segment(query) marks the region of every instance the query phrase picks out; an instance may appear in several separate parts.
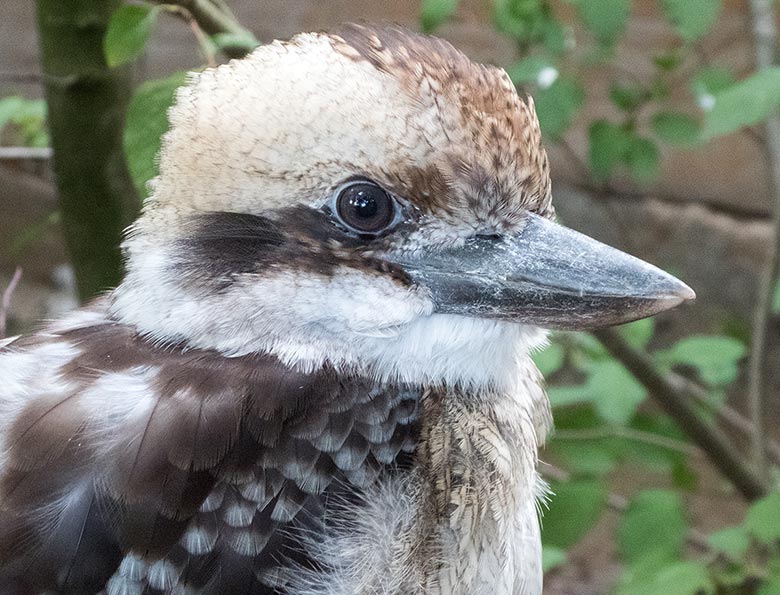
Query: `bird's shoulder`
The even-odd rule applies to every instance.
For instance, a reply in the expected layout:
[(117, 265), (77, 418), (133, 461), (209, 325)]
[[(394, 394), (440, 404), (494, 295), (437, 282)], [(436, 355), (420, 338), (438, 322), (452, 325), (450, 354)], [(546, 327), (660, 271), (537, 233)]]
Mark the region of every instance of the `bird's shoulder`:
[[(240, 569), (258, 577), (295, 544), (289, 544), (290, 526), (321, 514), (327, 491), (353, 492), (371, 484), (416, 447), (418, 390), (383, 384), (325, 366), (315, 370), (296, 370), (267, 353), (232, 357), (175, 343), (157, 344), (113, 319), (99, 303), (0, 348), (0, 499), (0, 586), (24, 579), (34, 588), (88, 592), (104, 588), (112, 579), (117, 589), (148, 586), (149, 579), (210, 583), (225, 564), (238, 579)], [(130, 585), (139, 568), (145, 568), (146, 584)]]

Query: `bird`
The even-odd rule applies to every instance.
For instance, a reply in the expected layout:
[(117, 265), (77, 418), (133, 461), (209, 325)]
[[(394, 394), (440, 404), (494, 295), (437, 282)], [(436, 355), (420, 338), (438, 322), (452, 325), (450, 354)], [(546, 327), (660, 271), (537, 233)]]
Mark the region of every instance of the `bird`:
[(531, 354), (546, 344), (550, 329), (580, 330), (619, 324), (661, 312), (695, 297), (690, 287), (658, 268), (556, 223), (548, 161), (532, 97), (521, 97), (503, 69), (473, 62), (447, 42), (397, 26), (361, 23), (262, 45), (245, 58), (192, 74), (176, 93), (149, 198), (123, 241), (125, 275), (118, 286), (80, 309), (0, 346), (0, 593), (10, 595), (56, 594), (537, 595), (543, 592), (539, 508), (549, 492), (538, 471), (538, 452), (551, 428), (550, 406)]

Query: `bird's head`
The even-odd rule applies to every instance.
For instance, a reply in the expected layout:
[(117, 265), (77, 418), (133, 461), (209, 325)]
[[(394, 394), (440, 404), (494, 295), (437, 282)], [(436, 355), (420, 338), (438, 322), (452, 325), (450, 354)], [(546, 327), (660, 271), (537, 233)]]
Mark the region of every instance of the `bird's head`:
[(658, 269), (554, 223), (548, 163), (532, 101), (521, 99), (504, 71), (474, 63), (446, 42), (398, 28), (350, 25), (333, 34), (305, 34), (259, 48), (246, 58), (195, 75), (178, 93), (163, 146), (152, 198), (125, 243), (128, 274), (112, 300), (115, 313), (157, 340), (182, 342), (234, 354), (268, 350), (293, 363), (311, 367), (325, 362), (363, 366), (380, 374), (414, 380), (481, 380), (490, 368), (503, 365), (544, 338), (540, 328), (587, 328), (624, 322), (656, 313), (692, 296), (691, 289)]

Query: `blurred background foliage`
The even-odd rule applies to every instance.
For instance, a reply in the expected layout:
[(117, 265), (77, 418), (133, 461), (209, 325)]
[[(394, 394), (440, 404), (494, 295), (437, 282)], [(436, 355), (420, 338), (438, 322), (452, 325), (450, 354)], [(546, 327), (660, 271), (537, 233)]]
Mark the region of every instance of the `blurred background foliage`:
[[(770, 413), (777, 414), (777, 395), (767, 386), (766, 370), (777, 366), (768, 354), (767, 337), (780, 309), (776, 237), (749, 313), (720, 318), (700, 331), (684, 326), (658, 333), (654, 319), (592, 334), (555, 334), (549, 347), (535, 356), (547, 382), (557, 428), (542, 454), (542, 471), (553, 487), (543, 520), (544, 566), (553, 592), (689, 595), (702, 594), (780, 595), (780, 494), (777, 490), (780, 449)], [(659, 180), (665, 150), (693, 151), (736, 132), (753, 137), (767, 161), (767, 193), (773, 230), (780, 226), (780, 136), (777, 112), (780, 101), (780, 69), (775, 65), (778, 44), (776, 7), (767, 0), (744, 4), (755, 56), (750, 72), (735, 72), (730, 64), (711, 58), (701, 43), (723, 17), (722, 0), (658, 0), (658, 9), (673, 33), (647, 57), (652, 66), (637, 72), (616, 67), (615, 55), (639, 0), (484, 0), (492, 34), (513, 45), (515, 58), (502, 64), (519, 90), (533, 96), (548, 146), (568, 156), (581, 186), (594, 193), (644, 192)], [(121, 200), (85, 204), (83, 186), (55, 212), (23, 225), (4, 248), (18, 256), (53, 224), (63, 221), (81, 298), (85, 299), (110, 286), (120, 276), (116, 261), (102, 256), (115, 250), (119, 228), (139, 207), (156, 172), (156, 154), (167, 123), (166, 112), (187, 73), (171, 68), (164, 77), (141, 81), (120, 103), (122, 126), (117, 138), (124, 156), (123, 174), (115, 163), (102, 174), (121, 180), (110, 188)], [(90, 16), (91, 38), (100, 48), (86, 71), (77, 63), (72, 74), (114, 83), (142, 60), (160, 19), (174, 17), (191, 30), (203, 68), (247, 53), (261, 43), (222, 0), (192, 0), (177, 2), (80, 2), (70, 16)], [(7, 147), (53, 148), (60, 196), (69, 192), (67, 179), (83, 175), (83, 156), (57, 138), (78, 133), (69, 127), (58, 128), (44, 101), (13, 96), (0, 99), (0, 136)], [(44, 77), (50, 109), (64, 109), (57, 95), (73, 86), (58, 87), (69, 66), (58, 53), (63, 42), (62, 8), (52, 1), (38, 0)], [(422, 0), (418, 7), (419, 28), (437, 34), (459, 19), (463, 8), (458, 0)], [(67, 224), (84, 216), (85, 206), (103, 216), (90, 224), (103, 229), (105, 217), (111, 218), (114, 231), (93, 242), (96, 230)], [(590, 84), (595, 77), (608, 86), (609, 117), (591, 109)], [(728, 514), (721, 514), (722, 500), (701, 498), (704, 483), (732, 502)], [(585, 131), (579, 152), (570, 142), (575, 121)], [(100, 161), (107, 148), (98, 146), (90, 159)], [(606, 557), (583, 548), (604, 548)], [(77, 248), (90, 237), (88, 253)], [(96, 110), (114, 110), (110, 101)]]

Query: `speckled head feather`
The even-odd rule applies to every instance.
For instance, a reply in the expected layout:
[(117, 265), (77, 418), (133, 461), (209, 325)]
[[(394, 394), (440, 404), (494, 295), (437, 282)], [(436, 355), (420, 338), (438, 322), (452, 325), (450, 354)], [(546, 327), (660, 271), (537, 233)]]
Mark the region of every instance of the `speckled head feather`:
[(445, 145), (433, 146), (426, 165), (413, 166), (398, 176), (399, 185), (410, 190), (409, 197), (421, 206), (427, 204), (433, 212), (470, 210), (478, 217), (491, 212), (487, 224), (494, 223), (500, 228), (512, 220), (517, 207), (552, 217), (551, 195), (548, 160), (541, 141), (541, 133), (532, 98), (521, 100), (505, 70), (476, 63), (442, 39), (417, 34), (398, 26), (379, 29), (363, 25), (347, 24), (335, 32), (336, 50), (357, 61), (365, 60), (400, 83), (400, 87), (418, 106), (417, 116), (433, 115), (434, 126), (439, 125), (440, 131), (432, 130), (430, 137), (445, 141)]
[(161, 176), (154, 185), (153, 205), (256, 213), (297, 203), (322, 202), (337, 185), (356, 174), (369, 177), (429, 214), (459, 226), (482, 228), (511, 226), (525, 209), (552, 215), (548, 162), (531, 100), (522, 101), (504, 70), (474, 63), (447, 42), (399, 28), (346, 25), (332, 34), (301, 34), (288, 41), (262, 46), (246, 58), (196, 75), (180, 92), (170, 113), (171, 131), (166, 135), (161, 157)]

